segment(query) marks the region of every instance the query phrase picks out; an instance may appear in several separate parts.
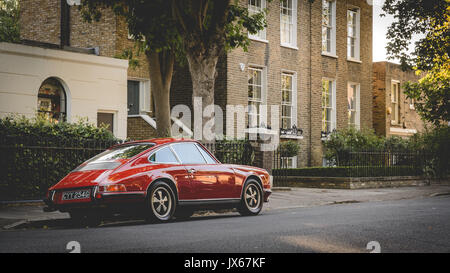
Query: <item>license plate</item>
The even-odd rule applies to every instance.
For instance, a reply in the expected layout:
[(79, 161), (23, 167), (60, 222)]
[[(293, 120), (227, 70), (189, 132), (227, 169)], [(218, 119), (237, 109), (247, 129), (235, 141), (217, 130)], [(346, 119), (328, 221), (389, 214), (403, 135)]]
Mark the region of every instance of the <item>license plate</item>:
[(81, 190), (79, 191), (63, 192), (62, 196), (62, 200), (73, 200), (82, 199), (86, 199), (90, 197), (90, 190)]

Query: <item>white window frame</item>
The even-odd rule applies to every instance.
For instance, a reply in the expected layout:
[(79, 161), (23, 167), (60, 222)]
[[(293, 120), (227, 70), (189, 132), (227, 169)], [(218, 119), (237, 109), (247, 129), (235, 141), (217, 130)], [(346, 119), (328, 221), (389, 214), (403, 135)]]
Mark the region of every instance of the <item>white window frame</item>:
[[(115, 110), (97, 109), (97, 113), (113, 114), (113, 132), (112, 132), (114, 136), (117, 136), (118, 132), (118, 112), (119, 111)], [(98, 123), (98, 121), (95, 122)]]
[(280, 162), (281, 160), (281, 167), (284, 168), (297, 168), (297, 160), (298, 156), (294, 156), (292, 157), (281, 157)]
[[(280, 40), (281, 46), (286, 47), (297, 49), (297, 0), (286, 0), (284, 1), (280, 1)], [(283, 16), (283, 9), (290, 9), (288, 8), (284, 8), (282, 4), (286, 1), (291, 3), (291, 13), (290, 20), (286, 22), (282, 22), (284, 21)], [(288, 25), (289, 29), (289, 42), (283, 42), (283, 24), (284, 24)]]
[[(347, 11), (347, 59), (351, 61), (360, 61), (360, 9), (357, 7), (350, 7)], [(348, 20), (349, 16), (350, 13), (354, 13), (355, 18), (354, 35), (355, 36), (350, 36), (349, 29), (353, 23)], [(350, 42), (353, 37), (354, 41), (354, 56), (351, 56), (351, 44)]]
[[(400, 97), (400, 81), (396, 80), (392, 80), (391, 83), (391, 90), (390, 94), (391, 100), (391, 124), (394, 125), (399, 125), (400, 123), (400, 105), (399, 101)], [(396, 93), (394, 96), (394, 86), (397, 86)]]
[[(247, 112), (248, 122), (249, 128), (255, 128), (255, 127), (250, 126), (252, 120), (251, 116), (256, 115), (256, 128), (262, 128), (261, 127), (261, 121), (265, 119), (260, 118), (262, 115), (266, 115), (266, 113), (261, 113), (261, 105), (266, 105), (267, 97), (266, 98), (267, 90), (267, 68), (264, 66), (252, 65), (250, 64), (247, 69), (248, 76), (250, 72), (251, 71), (259, 71), (261, 74), (261, 97), (258, 101), (258, 99), (249, 99), (247, 95), (247, 101), (249, 102), (251, 101), (259, 103), (260, 107), (260, 109), (256, 109), (257, 113), (255, 114), (251, 114), (249, 110), (249, 107), (247, 107)], [(249, 83), (247, 81), (247, 89), (248, 87)]]
[[(331, 120), (329, 121), (324, 120), (322, 116), (321, 128), (321, 131), (324, 131), (324, 122), (329, 122), (330, 124), (330, 134), (335, 128), (336, 130), (336, 80), (331, 78), (322, 78), (322, 90), (321, 95), (322, 93), (321, 100), (321, 105), (322, 115), (325, 108), (327, 108), (331, 109)], [(322, 98), (324, 93), (323, 86), (323, 81), (329, 81), (331, 84), (331, 90), (328, 90), (329, 95), (331, 95), (331, 105), (327, 107), (323, 105), (323, 100)]]
[[(355, 112), (355, 125), (354, 123), (355, 128), (360, 129), (360, 88), (360, 84), (355, 82), (348, 82), (347, 89), (347, 100), (349, 99), (348, 94), (349, 89), (353, 86), (357, 87), (356, 88), (355, 101), (355, 109), (352, 109), (348, 108), (349, 113), (351, 111)], [(349, 117), (348, 123), (350, 127), (352, 125), (350, 122), (350, 115)]]
[(135, 81), (139, 82), (139, 114), (146, 114), (150, 112), (151, 112), (152, 99), (151, 92), (151, 87), (150, 80), (146, 79), (138, 78), (129, 78), (126, 80), (131, 81)]
[[(297, 87), (297, 73), (293, 71), (286, 70), (282, 70), (281, 75), (281, 81), (283, 77), (283, 76), (287, 76), (291, 77), (291, 100), (290, 104), (288, 103), (284, 103), (283, 100), (283, 89), (282, 80), (280, 88), (281, 92), (281, 106), (286, 105), (291, 106), (291, 114), (290, 118), (291, 122), (290, 127), (284, 129), (289, 129), (293, 127), (295, 125), (298, 129), (297, 114), (297, 106), (298, 108), (297, 99), (297, 94), (298, 96)], [(281, 116), (281, 127), (280, 125), (281, 128), (283, 124), (282, 122), (283, 116)], [(282, 110), (281, 113), (282, 115)]]
[[(323, 0), (322, 3), (322, 29), (321, 27), (322, 35), (322, 54), (324, 55), (328, 55), (333, 57), (337, 57), (336, 54), (336, 0)], [(323, 12), (326, 10), (323, 6), (324, 2), (331, 3), (331, 22), (329, 19), (329, 24), (325, 24), (323, 17), (324, 17)], [(323, 46), (324, 42), (323, 31), (324, 27), (330, 28), (331, 29), (330, 33), (331, 37), (329, 37), (330, 39), (330, 48), (324, 50)], [(328, 40), (328, 36), (327, 35), (326, 40)]]
[[(261, 12), (262, 10), (263, 12), (266, 7), (266, 0), (248, 0), (248, 11), (250, 15)], [(261, 30), (256, 34), (254, 34), (248, 33), (249, 40), (250, 39), (268, 43), (266, 36), (267, 38), (267, 28), (265, 28)], [(257, 2), (255, 1), (260, 1), (261, 5), (261, 7), (256, 6), (251, 3), (252, 1)]]

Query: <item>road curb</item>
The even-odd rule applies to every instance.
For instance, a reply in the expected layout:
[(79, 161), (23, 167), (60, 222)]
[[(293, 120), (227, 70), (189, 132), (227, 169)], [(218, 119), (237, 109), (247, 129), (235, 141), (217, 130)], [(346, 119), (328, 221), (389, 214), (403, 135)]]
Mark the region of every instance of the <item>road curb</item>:
[(450, 195), (450, 192), (438, 192), (436, 193), (430, 194), (430, 197), (443, 196), (445, 196)]
[(26, 224), (30, 221), (26, 220), (21, 220), (16, 222), (15, 222), (11, 224), (6, 225), (2, 227), (3, 229), (7, 230), (15, 228), (18, 226), (25, 224)]

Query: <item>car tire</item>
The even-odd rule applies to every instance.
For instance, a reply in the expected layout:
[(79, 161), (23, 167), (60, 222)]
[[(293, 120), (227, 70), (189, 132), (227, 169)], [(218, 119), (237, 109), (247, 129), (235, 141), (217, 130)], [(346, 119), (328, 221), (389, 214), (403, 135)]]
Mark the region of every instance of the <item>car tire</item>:
[(172, 217), (176, 209), (176, 200), (175, 195), (172, 190), (170, 186), (166, 183), (162, 181), (158, 181), (153, 183), (147, 194), (147, 211), (146, 220), (149, 222), (168, 222)]
[(246, 216), (258, 215), (261, 212), (263, 204), (263, 194), (262, 189), (259, 183), (254, 179), (249, 179), (244, 185), (242, 193), (241, 200), (238, 210), (241, 215)]

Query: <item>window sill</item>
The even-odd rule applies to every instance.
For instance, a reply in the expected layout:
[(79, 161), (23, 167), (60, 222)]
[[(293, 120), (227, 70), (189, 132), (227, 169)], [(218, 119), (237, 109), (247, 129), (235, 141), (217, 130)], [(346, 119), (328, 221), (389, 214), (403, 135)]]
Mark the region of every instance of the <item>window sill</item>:
[(245, 128), (245, 133), (254, 134), (262, 134), (273, 135), (277, 135), (278, 133), (277, 131), (265, 128), (247, 128), (246, 130)]
[(303, 136), (287, 135), (280, 135), (280, 138), (287, 139), (301, 139), (305, 138)]
[(338, 56), (331, 53), (326, 52), (322, 52), (322, 54), (320, 55), (333, 58), (338, 59)]
[(280, 44), (280, 46), (286, 48), (291, 49), (298, 50), (300, 49), (296, 46), (291, 45), (287, 44)]
[(361, 64), (363, 62), (357, 59), (347, 58), (347, 61)]
[(249, 39), (253, 41), (260, 42), (268, 44), (269, 42), (268, 40), (256, 37), (249, 37)]

